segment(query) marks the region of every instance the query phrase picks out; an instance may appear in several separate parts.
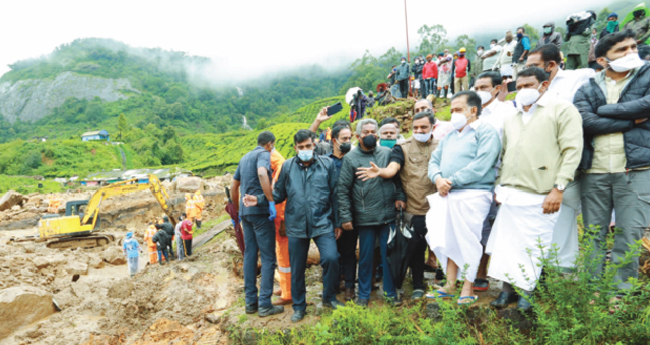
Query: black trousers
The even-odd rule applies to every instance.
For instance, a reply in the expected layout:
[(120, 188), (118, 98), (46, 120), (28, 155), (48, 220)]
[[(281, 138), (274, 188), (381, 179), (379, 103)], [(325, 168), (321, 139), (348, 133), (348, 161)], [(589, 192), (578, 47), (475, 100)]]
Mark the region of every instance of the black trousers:
[(425, 255), (427, 247), (427, 243), (425, 237), (428, 231), (426, 227), (425, 215), (413, 215), (411, 222), (415, 234), (408, 244), (407, 254), (405, 260), (410, 268), (412, 273), (413, 287), (414, 290), (420, 289), (426, 291), (426, 286), (424, 283), (424, 277)]
[(410, 80), (407, 79), (399, 81), (399, 84), (401, 96), (403, 98), (408, 98), (409, 85), (409, 81)]
[(337, 246), (340, 257), (339, 261), (345, 280), (345, 288), (354, 288), (355, 284), (357, 267), (356, 252), (358, 237), (358, 232), (357, 228), (352, 230), (343, 230), (341, 236), (337, 241)]
[(191, 256), (192, 254), (192, 239), (183, 240), (183, 241), (185, 252), (185, 256)]

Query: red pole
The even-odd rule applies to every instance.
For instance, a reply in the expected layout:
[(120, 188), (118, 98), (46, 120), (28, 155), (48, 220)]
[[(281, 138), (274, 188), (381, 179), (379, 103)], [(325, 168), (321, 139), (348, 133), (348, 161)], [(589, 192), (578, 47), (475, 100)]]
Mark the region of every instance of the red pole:
[[(409, 45), (408, 30), (408, 26), (407, 7), (406, 0), (404, 0), (405, 14), (406, 31), (407, 49), (407, 61), (410, 67), (410, 50)], [(411, 92), (411, 84), (410, 75), (408, 78), (409, 91), (408, 91), (410, 95)], [(408, 95), (407, 94), (404, 98), (408, 99)]]

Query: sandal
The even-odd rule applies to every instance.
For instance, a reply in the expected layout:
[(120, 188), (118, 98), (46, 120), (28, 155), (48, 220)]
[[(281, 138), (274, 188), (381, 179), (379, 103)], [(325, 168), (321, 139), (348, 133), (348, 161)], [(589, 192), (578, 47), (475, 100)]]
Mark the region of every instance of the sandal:
[(455, 296), (456, 295), (449, 294), (440, 290), (437, 290), (433, 293), (429, 293), (425, 296), (430, 299), (445, 298), (454, 298)]
[(459, 298), (457, 304), (460, 305), (469, 305), (473, 304), (478, 300), (479, 296), (465, 296)]

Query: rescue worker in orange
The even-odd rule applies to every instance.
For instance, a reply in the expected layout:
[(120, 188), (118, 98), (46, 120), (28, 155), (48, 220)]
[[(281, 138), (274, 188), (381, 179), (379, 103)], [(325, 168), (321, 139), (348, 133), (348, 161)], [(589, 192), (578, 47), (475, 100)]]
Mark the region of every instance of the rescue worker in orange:
[(202, 213), (205, 207), (205, 200), (203, 196), (201, 194), (200, 190), (195, 191), (194, 199), (196, 211), (196, 222), (197, 228), (201, 228), (202, 217)]
[(187, 193), (185, 196), (186, 200), (186, 207), (185, 212), (187, 215), (187, 219), (191, 220), (190, 221), (194, 222), (197, 216), (197, 209), (195, 200), (192, 198), (191, 194)]
[(58, 213), (58, 209), (61, 205), (61, 201), (56, 194), (53, 194), (49, 196), (48, 205), (48, 213), (54, 213), (54, 214)]
[(153, 222), (150, 222), (148, 228), (145, 232), (144, 239), (147, 245), (150, 264), (154, 264), (158, 262), (158, 252), (156, 243), (152, 240), (157, 231), (155, 227)]
[[(291, 273), (288, 238), (286, 235), (285, 218), (285, 206), (286, 202), (275, 204), (277, 215), (274, 221), (276, 229), (276, 253), (278, 264), (280, 290), (274, 292), (274, 295), (281, 297), (273, 302), (274, 305), (285, 305), (294, 303), (291, 296)], [(273, 187), (279, 177), (285, 158), (276, 150), (271, 151), (271, 168), (273, 172)]]

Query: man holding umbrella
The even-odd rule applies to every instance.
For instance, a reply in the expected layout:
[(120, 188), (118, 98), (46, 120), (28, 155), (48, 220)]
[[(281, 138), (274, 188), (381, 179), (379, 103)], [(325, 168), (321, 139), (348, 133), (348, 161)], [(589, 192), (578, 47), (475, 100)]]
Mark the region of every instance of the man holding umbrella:
[[(438, 141), (433, 136), (433, 131), (435, 119), (432, 111), (428, 110), (417, 114), (413, 117), (413, 136), (404, 142), (393, 147), (390, 157), (390, 162), (385, 168), (379, 168), (379, 162), (370, 162), (371, 167), (364, 166), (357, 169), (358, 178), (364, 181), (378, 177), (385, 179), (391, 179), (399, 173), (403, 189), (406, 195), (406, 202), (397, 200), (395, 207), (405, 209), (405, 222), (411, 225), (415, 233), (409, 242), (407, 251), (402, 263), (389, 263), (391, 265), (404, 263), (403, 267), (410, 266), (413, 277), (413, 290), (412, 299), (422, 298), (425, 294), (426, 286), (424, 282), (425, 254), (427, 243), (425, 239), (427, 232), (425, 217), (429, 209), (426, 196), (436, 193), (436, 187), (427, 176), (429, 158), (438, 145)], [(400, 277), (393, 277), (393, 281), (397, 289), (401, 289), (403, 276)]]

